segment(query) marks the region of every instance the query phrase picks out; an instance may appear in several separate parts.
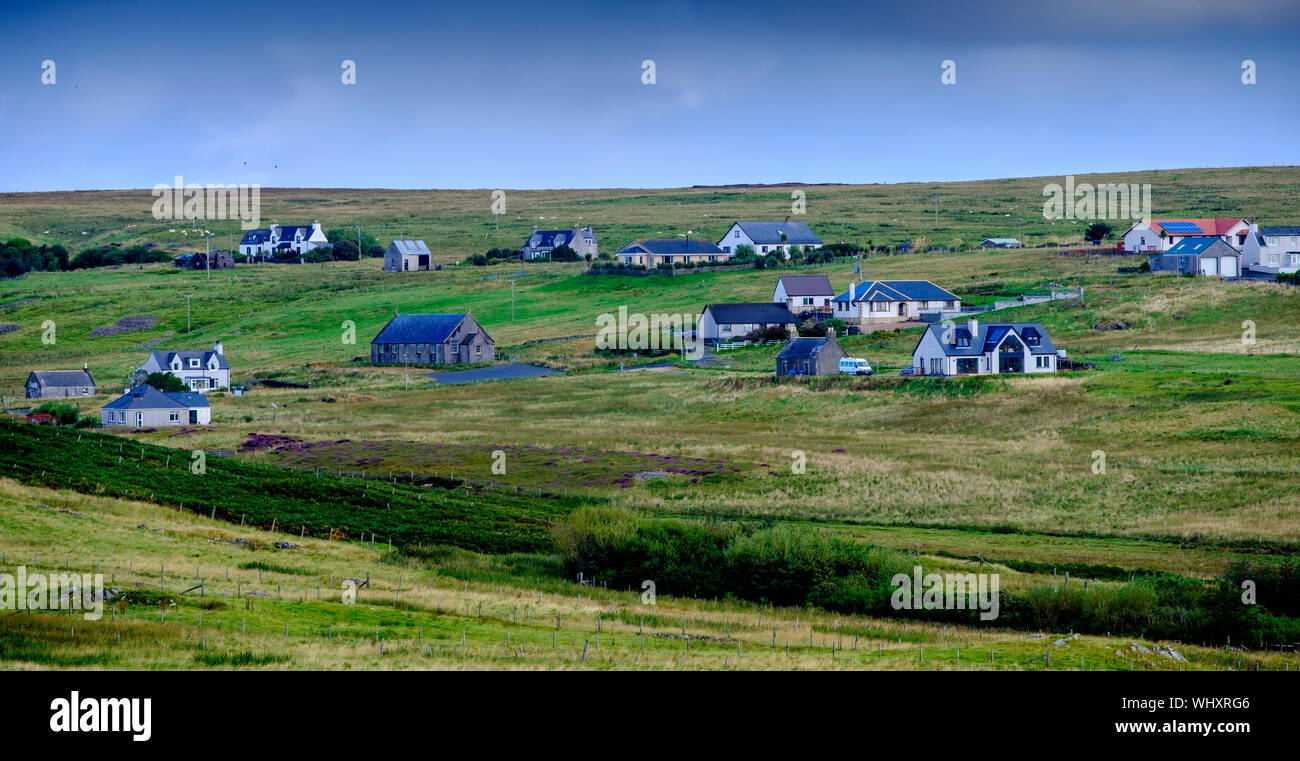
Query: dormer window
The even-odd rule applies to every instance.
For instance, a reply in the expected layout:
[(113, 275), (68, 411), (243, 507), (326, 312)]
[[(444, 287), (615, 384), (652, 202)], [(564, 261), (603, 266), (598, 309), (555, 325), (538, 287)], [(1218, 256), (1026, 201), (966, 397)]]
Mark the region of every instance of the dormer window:
[(193, 369), (199, 367), (199, 359), (195, 358), (191, 358), (189, 361), (189, 367)]
[(955, 345), (960, 348), (968, 348), (971, 344), (971, 337), (968, 331), (960, 329), (955, 332)]

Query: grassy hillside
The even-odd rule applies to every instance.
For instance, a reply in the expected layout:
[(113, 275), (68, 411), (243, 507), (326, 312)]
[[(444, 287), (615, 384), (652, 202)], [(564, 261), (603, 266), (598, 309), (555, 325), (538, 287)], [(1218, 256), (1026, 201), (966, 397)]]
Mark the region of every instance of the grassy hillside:
[[(826, 242), (849, 241), (888, 246), (926, 236), (934, 245), (947, 245), (959, 237), (968, 247), (986, 237), (1023, 237), (1029, 245), (1078, 242), (1086, 224), (1072, 219), (1053, 223), (1042, 217), (1044, 185), (1064, 182), (1063, 177), (1035, 177), (952, 183), (691, 188), (506, 191), (506, 212), (496, 221), (490, 211), (491, 190), (263, 189), (261, 196), (261, 221), (303, 225), (318, 219), (328, 229), (361, 224), (385, 246), (394, 237), (426, 238), (439, 261), (455, 260), (496, 247), (519, 248), (534, 224), (542, 228), (593, 224), (603, 250), (611, 253), (635, 238), (686, 234), (718, 240), (733, 220), (782, 218), (791, 213), (791, 190), (806, 193), (806, 220)], [(146, 190), (0, 194), (0, 236), (62, 244), (75, 251), (93, 244), (153, 242), (180, 250), (197, 250), (203, 243), (181, 233), (189, 226), (182, 221), (157, 221), (152, 218), (153, 196)], [(1256, 217), (1266, 224), (1300, 224), (1294, 199), (1300, 190), (1300, 167), (1251, 167), (1243, 168), (1169, 170), (1077, 175), (1076, 182), (1151, 184), (1153, 215)], [(238, 238), (239, 223), (210, 220), (200, 226), (219, 235), (214, 245), (229, 246), (232, 235)]]
[[(555, 560), (535, 555), (486, 556), (451, 550), (416, 559), (363, 543), (306, 538), (282, 547), (284, 536), (136, 501), (25, 486), (0, 478), (0, 571), (104, 573), (106, 586), (119, 592), (98, 621), (84, 621), (78, 612), (0, 613), (0, 668), (181, 669), (675, 669), (1210, 670), (1233, 669), (1295, 670), (1296, 656), (1265, 651), (1248, 653), (1169, 642), (1187, 661), (1155, 655), (1149, 640), (1093, 636), (1051, 638), (1011, 631), (831, 614), (807, 609), (659, 597), (654, 605), (643, 604), (640, 594), (555, 580)], [(353, 604), (342, 603), (340, 585), (347, 579), (370, 579)]]
[[(561, 650), (543, 655), (559, 600), (577, 593), (558, 576), (546, 529), (578, 503), (601, 502), (652, 518), (805, 527), (959, 568), (990, 561), (1015, 585), (1053, 584), (1059, 572), (1107, 585), (1140, 573), (1209, 580), (1240, 560), (1276, 565), (1300, 548), (1300, 385), (1300, 290), (1272, 283), (1118, 273), (1137, 257), (1061, 256), (1051, 249), (866, 256), (863, 278), (931, 280), (978, 304), (1056, 285), (1084, 287), (1084, 298), (1006, 310), (995, 318), (1042, 321), (1057, 346), (1098, 369), (1045, 377), (910, 381), (897, 377), (920, 335), (915, 328), (845, 338), (846, 348), (879, 368), (877, 378), (772, 382), (776, 346), (723, 353), (712, 366), (617, 372), (655, 358), (617, 359), (594, 351), (598, 315), (617, 311), (696, 314), (709, 302), (769, 299), (779, 274), (826, 273), (841, 290), (853, 276), (850, 261), (818, 267), (645, 277), (586, 276), (581, 265), (529, 264), (514, 285), (474, 267), (393, 276), (370, 261), (308, 266), (244, 266), (207, 277), (162, 266), (36, 274), (0, 283), (0, 388), (8, 408), (19, 407), (28, 371), (89, 366), (103, 393), (77, 403), (94, 414), (152, 349), (204, 348), (221, 339), (236, 383), (279, 378), (311, 387), (212, 394), (213, 424), (207, 428), (83, 436), (84, 454), (64, 438), (9, 454), (8, 505), (0, 547), (39, 554), (54, 546), (37, 504), (67, 504), (128, 516), (158, 509), (166, 519), (225, 532), (307, 528), (294, 562), (266, 561), (326, 579), (341, 557), (408, 570), (435, 591), (418, 612), (396, 607), (359, 614), (301, 597), (293, 608), (259, 598), (258, 639), (213, 630), (221, 650), (208, 660), (194, 649), (194, 629), (170, 628), (131, 614), (132, 631), (170, 644), (158, 653), (110, 654), (106, 640), (67, 641), (45, 618), (0, 617), (1, 660), (92, 664), (237, 667), (247, 649), (271, 668), (342, 660), (362, 666), (388, 665), (362, 646), (374, 624), (400, 626), (404, 668), (421, 665), (409, 626), (443, 630), (428, 666), (582, 666), (577, 650), (593, 631), (560, 629)], [(734, 217), (779, 216), (790, 188), (553, 192), (513, 195), (499, 240), (487, 233), (486, 192), (304, 191), (292, 217), (332, 210), (363, 216), (368, 229), (459, 242), (459, 254), (520, 242), (530, 223), (523, 202), (578, 216), (623, 236), (721, 229)], [(420, 369), (369, 367), (368, 342), (395, 311), (471, 311), (509, 358), (563, 368), (565, 375), (463, 386), (437, 386)], [(1267, 223), (1287, 223), (1300, 171), (1280, 168), (1151, 174), (1157, 211), (1202, 216), (1255, 213)], [(927, 189), (921, 185), (807, 188), (809, 220), (826, 238), (885, 241), (925, 235)], [(0, 223), (35, 229), (40, 218), (118, 221), (86, 239), (136, 241), (151, 234), (123, 216), (148, 193), (5, 195)], [(1041, 178), (941, 186), (940, 224), (969, 239), (1016, 231), (982, 228), (1022, 199), (1041, 226)], [(709, 637), (747, 620), (755, 645), (768, 637), (757, 616), (782, 616), (782, 627), (822, 614), (681, 601)], [(140, 541), (92, 537), (64, 551), (129, 569), (129, 553), (170, 565), (176, 557), (142, 531)], [(464, 547), (415, 558), (328, 540), (328, 530), (342, 527), (349, 536)], [(908, 668), (910, 633), (890, 631), (878, 663), (862, 656), (854, 667)], [(544, 595), (507, 647), (499, 589), (523, 601)], [(745, 661), (755, 668), (811, 667), (830, 657), (829, 639), (802, 653)], [(213, 573), (239, 553), (204, 539), (182, 553)], [(194, 450), (236, 450), (233, 458), (209, 458), (207, 482), (185, 469)], [(636, 596), (611, 592), (583, 614), (613, 605), (628, 626)], [(319, 629), (350, 619), (357, 625), (348, 643), (323, 642)], [(624, 627), (618, 654), (603, 667), (637, 665)], [(655, 664), (667, 666), (681, 642), (658, 638)], [(133, 333), (102, 330), (129, 316), (153, 318)], [(719, 667), (736, 646), (728, 641), (699, 664)], [(878, 623), (861, 618), (854, 634), (867, 642)], [(1127, 645), (1105, 641), (1087, 661)], [(1237, 665), (1206, 650), (1208, 667)], [(491, 468), (498, 449), (505, 454), (505, 472)], [(889, 213), (919, 226), (903, 233)], [(944, 636), (927, 630), (927, 654)], [(232, 523), (210, 523), (211, 506)], [(288, 620), (289, 640), (271, 642)], [(203, 517), (165, 510), (183, 504)], [(490, 615), (466, 613), (482, 600)]]

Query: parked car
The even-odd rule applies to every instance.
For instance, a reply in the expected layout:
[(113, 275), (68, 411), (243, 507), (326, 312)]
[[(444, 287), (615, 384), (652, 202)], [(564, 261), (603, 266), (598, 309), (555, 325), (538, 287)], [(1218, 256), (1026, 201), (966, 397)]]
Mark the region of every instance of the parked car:
[(843, 374), (871, 376), (873, 372), (873, 369), (867, 360), (853, 357), (842, 357), (839, 362), (839, 373)]

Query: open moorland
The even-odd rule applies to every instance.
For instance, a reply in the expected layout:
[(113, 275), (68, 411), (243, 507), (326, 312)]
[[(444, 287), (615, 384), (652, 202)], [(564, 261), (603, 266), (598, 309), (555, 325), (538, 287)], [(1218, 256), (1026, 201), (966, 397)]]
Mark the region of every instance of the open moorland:
[[(1189, 629), (1100, 617), (1066, 594), (1160, 597), (1179, 588), (1178, 607), (1253, 567), (1262, 579), (1291, 579), (1300, 528), (1300, 289), (1274, 283), (1125, 273), (1140, 257), (1060, 255), (1055, 248), (866, 256), (814, 267), (637, 277), (584, 275), (582, 264), (531, 264), (484, 268), (456, 267), (394, 276), (372, 259), (319, 265), (252, 265), (210, 274), (156, 266), (24, 275), (0, 287), (0, 364), (5, 407), (22, 410), (27, 372), (89, 366), (101, 395), (79, 400), (83, 413), (98, 414), (152, 349), (206, 348), (222, 340), (237, 385), (270, 380), (302, 386), (212, 394), (212, 425), (137, 432), (0, 428), (0, 567), (105, 569), (131, 603), (95, 625), (54, 615), (0, 613), (0, 661), (9, 666), (400, 668), (436, 667), (1041, 668), (1235, 668), (1294, 668), (1294, 601), (1265, 584), (1249, 653), (1225, 650), (1220, 618)], [(998, 320), (1039, 321), (1069, 357), (1098, 367), (1031, 378), (900, 379), (921, 331), (917, 326), (848, 337), (841, 344), (878, 368), (874, 378), (772, 379), (776, 345), (722, 352), (703, 364), (596, 352), (597, 316), (620, 311), (696, 315), (706, 303), (768, 300), (780, 274), (825, 274), (843, 291), (858, 265), (866, 279), (929, 279), (975, 304), (1055, 287), (1083, 287), (1084, 297), (994, 312)], [(445, 239), (445, 261), (520, 242), (529, 225), (595, 224), (604, 251), (631, 239), (780, 214), (791, 188), (519, 192), (498, 241), (483, 191), (264, 191), (263, 218), (313, 217), (367, 225), (367, 233)], [(721, 547), (728, 567), (744, 567), (745, 543), (811, 536), (826, 564), (863, 579), (914, 562), (939, 571), (998, 570), (1010, 595), (1007, 618), (993, 628), (963, 619), (898, 619), (849, 586), (810, 587), (806, 597), (704, 584), (683, 569), (652, 609), (641, 600), (638, 579), (598, 565), (589, 548), (628, 550), (600, 538), (610, 525), (666, 547)], [(1053, 240), (1040, 211), (1043, 178), (924, 186), (808, 186), (808, 222), (825, 240), (884, 241), (1018, 235), (1009, 206), (1024, 212), (1024, 239)], [(371, 367), (368, 342), (395, 312), (469, 312), (494, 336), (499, 356), (564, 371), (547, 377), (441, 386), (422, 368)], [(147, 223), (148, 191), (0, 196), (0, 232), (42, 240), (92, 243), (164, 241)], [(1300, 172), (1291, 168), (1123, 174), (1123, 181), (1152, 182), (1158, 213), (1258, 216), (1268, 224), (1296, 223)], [(1186, 662), (1141, 654), (1131, 643), (1176, 639)], [(357, 606), (340, 605), (340, 579), (369, 575)], [(608, 587), (576, 584), (575, 571), (596, 569)], [(209, 452), (206, 476), (188, 471), (193, 451)], [(143, 330), (96, 330), (136, 316)]]

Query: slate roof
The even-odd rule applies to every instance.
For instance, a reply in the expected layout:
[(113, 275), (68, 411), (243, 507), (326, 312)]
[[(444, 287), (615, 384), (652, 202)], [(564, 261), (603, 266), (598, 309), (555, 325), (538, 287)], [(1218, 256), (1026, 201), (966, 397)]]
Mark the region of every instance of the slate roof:
[(42, 387), (60, 387), (95, 386), (94, 381), (88, 371), (83, 369), (71, 371), (32, 371), (31, 374)]
[[(868, 281), (855, 286), (851, 302), (906, 301), (959, 301), (960, 297), (928, 281)], [(850, 300), (849, 290), (835, 297), (833, 301), (842, 303)]]
[(268, 242), (270, 238), (270, 229), (254, 229), (246, 232), (241, 240), (241, 245), (258, 245)]
[(534, 230), (525, 243), (525, 248), (556, 248), (562, 245), (569, 245), (575, 236), (573, 229), (567, 230)]
[(720, 248), (710, 241), (696, 238), (687, 239), (683, 238), (657, 239), (635, 240), (619, 250), (618, 254), (639, 253), (662, 255), (709, 254), (723, 254)]
[(1275, 226), (1273, 227), (1260, 227), (1261, 234), (1267, 236), (1289, 236), (1300, 235), (1300, 226)]
[(996, 246), (1004, 246), (1014, 244), (1019, 245), (1020, 243), (1019, 239), (1009, 238), (988, 238), (981, 241), (981, 245), (988, 244)]
[[(997, 345), (1008, 333), (1013, 332), (1027, 345), (1033, 355), (1055, 354), (1056, 350), (1040, 322), (1023, 322), (1021, 323), (978, 323), (975, 335), (971, 335), (966, 324), (959, 325), (955, 328), (950, 342), (943, 341), (945, 327), (941, 325), (929, 325), (926, 330), (933, 333), (947, 356), (980, 356), (995, 349)], [(1037, 346), (1032, 345), (1029, 340), (1035, 333), (1038, 337), (1039, 341)], [(968, 346), (959, 345), (965, 337), (971, 339)]]
[(783, 276), (779, 279), (779, 283), (783, 283), (787, 296), (834, 296), (834, 290), (828, 276), (824, 275), (795, 275), (793, 276)]
[(207, 400), (202, 394), (191, 392), (163, 392), (145, 383), (134, 388), (122, 396), (105, 405), (103, 409), (123, 410), (130, 409), (158, 409), (204, 407), (210, 406)]
[(277, 229), (279, 240), (292, 240), (296, 234), (301, 233), (302, 238), (305, 242), (312, 234), (314, 228), (310, 225), (278, 225)]
[(784, 325), (794, 323), (795, 318), (784, 305), (768, 302), (757, 303), (723, 303), (706, 305), (705, 311), (711, 313), (715, 322), (719, 324), (769, 324)]
[(413, 255), (417, 254), (428, 255), (430, 252), (424, 240), (418, 239), (394, 239), (390, 245), (390, 250), (395, 248), (397, 253), (405, 255)]
[(224, 355), (211, 350), (197, 351), (151, 351), (151, 357), (155, 359), (160, 366), (166, 370), (170, 369), (173, 358), (180, 357), (182, 365), (182, 370), (193, 369), (188, 366), (188, 360), (192, 358), (199, 358), (203, 370), (208, 368), (208, 361), (211, 356), (216, 356), (218, 369), (230, 369)]
[(465, 313), (457, 314), (396, 314), (373, 340), (371, 344), (410, 343), (443, 343), (466, 317)]
[[(818, 244), (823, 243), (803, 221), (735, 221), (732, 226), (739, 225), (746, 235), (757, 244), (780, 244), (785, 243), (793, 245)], [(783, 233), (786, 237), (785, 241), (781, 241)]]
[(827, 337), (800, 337), (790, 341), (779, 354), (777, 359), (813, 359), (828, 342)]
[(1158, 256), (1165, 256), (1172, 257), (1194, 255), (1200, 256), (1205, 255), (1215, 256), (1232, 255), (1241, 255), (1235, 249), (1216, 236), (1196, 236), (1185, 238)]

